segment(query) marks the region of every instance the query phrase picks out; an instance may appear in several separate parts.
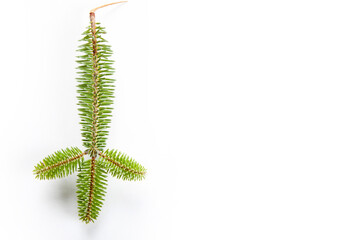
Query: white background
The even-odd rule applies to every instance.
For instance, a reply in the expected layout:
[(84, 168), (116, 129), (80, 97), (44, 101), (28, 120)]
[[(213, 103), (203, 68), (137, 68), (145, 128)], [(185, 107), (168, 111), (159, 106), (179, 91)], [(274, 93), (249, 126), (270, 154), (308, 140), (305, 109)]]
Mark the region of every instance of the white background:
[(96, 223), (86, 225), (78, 220), (75, 187), (76, 175), (61, 180), (47, 181), (35, 180), (32, 171), (34, 165), (47, 155), (61, 148), (81, 145), (79, 118), (77, 114), (75, 56), (81, 33), (88, 24), (88, 10), (109, 1), (71, 0), (1, 1), (0, 122), (1, 173), (0, 178), (0, 239), (89, 239), (159, 240), (208, 239), (280, 240), (299, 239), (360, 239), (360, 233), (360, 5), (359, 1), (304, 0), (300, 1), (210, 1), (133, 0), (121, 6), (113, 6), (98, 11), (97, 18), (108, 31), (107, 38), (113, 47), (116, 71), (116, 100), (108, 146), (126, 152), (148, 168), (148, 176), (144, 182), (125, 182), (109, 178), (108, 192), (103, 209)]

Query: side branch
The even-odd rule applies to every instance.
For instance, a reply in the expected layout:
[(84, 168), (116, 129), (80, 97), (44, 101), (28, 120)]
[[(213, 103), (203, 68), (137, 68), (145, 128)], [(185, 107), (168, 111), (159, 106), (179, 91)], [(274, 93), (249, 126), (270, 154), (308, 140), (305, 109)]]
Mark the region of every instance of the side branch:
[(35, 166), (34, 173), (36, 176), (36, 178), (43, 179), (51, 179), (63, 177), (73, 173), (79, 166), (83, 160), (83, 156), (88, 152), (83, 152), (78, 148), (72, 147), (61, 150), (57, 151), (51, 155), (48, 156)]
[(82, 153), (76, 156), (62, 161), (52, 165), (46, 167), (42, 169), (40, 169), (34, 173), (38, 174), (51, 170), (60, 166), (61, 166), (65, 165), (82, 157), (85, 155), (85, 152)]
[(146, 173), (146, 171), (138, 171), (134, 169), (132, 169), (112, 159), (104, 154), (100, 152), (98, 152), (101, 157), (107, 161), (128, 172), (135, 173), (133, 174), (145, 175)]
[(146, 169), (141, 165), (125, 154), (121, 153), (116, 150), (107, 150), (104, 152), (97, 151), (100, 157), (99, 161), (110, 174), (114, 177), (125, 180), (131, 180), (135, 181), (144, 179), (146, 174)]

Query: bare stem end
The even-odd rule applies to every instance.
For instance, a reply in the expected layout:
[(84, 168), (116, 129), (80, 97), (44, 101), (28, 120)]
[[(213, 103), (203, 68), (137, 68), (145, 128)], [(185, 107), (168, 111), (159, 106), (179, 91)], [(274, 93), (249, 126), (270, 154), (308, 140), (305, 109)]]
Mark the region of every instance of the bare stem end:
[(121, 3), (125, 3), (129, 1), (118, 1), (120, 2), (115, 2), (103, 5), (95, 8), (91, 10), (90, 9), (90, 14), (95, 12), (97, 10), (104, 7), (112, 5)]

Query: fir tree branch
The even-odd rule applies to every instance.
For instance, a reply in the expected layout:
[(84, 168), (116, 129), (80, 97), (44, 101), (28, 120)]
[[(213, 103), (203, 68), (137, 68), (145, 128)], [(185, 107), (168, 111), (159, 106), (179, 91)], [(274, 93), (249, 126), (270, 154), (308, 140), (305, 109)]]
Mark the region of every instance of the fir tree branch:
[(118, 150), (107, 150), (103, 153), (99, 151), (98, 153), (100, 157), (99, 161), (103, 163), (105, 167), (111, 175), (117, 178), (125, 180), (141, 180), (145, 178), (146, 173), (146, 169), (127, 155), (117, 151)]
[[(114, 79), (111, 77), (115, 71), (112, 65), (114, 61), (109, 59), (112, 55), (112, 51), (106, 40), (101, 36), (107, 32), (95, 21), (95, 11), (101, 8), (126, 1), (107, 4), (90, 10), (90, 25), (83, 34), (82, 43), (79, 47), (79, 51), (83, 54), (78, 57), (79, 68), (78, 87), (78, 100), (82, 140), (86, 149), (83, 153), (79, 148), (67, 148), (64, 150), (58, 151), (47, 157), (35, 167), (36, 178), (43, 179), (51, 179), (65, 176), (70, 174), (79, 169), (77, 184), (78, 191), (77, 192), (79, 216), (81, 220), (87, 223), (92, 222), (97, 219), (105, 197), (107, 181), (106, 178), (107, 172), (113, 176), (125, 180), (141, 180), (145, 177), (146, 169), (131, 158), (115, 150), (107, 150), (102, 152), (106, 145), (109, 125), (111, 121), (111, 117), (114, 94)], [(84, 161), (84, 155), (90, 155), (90, 159)]]

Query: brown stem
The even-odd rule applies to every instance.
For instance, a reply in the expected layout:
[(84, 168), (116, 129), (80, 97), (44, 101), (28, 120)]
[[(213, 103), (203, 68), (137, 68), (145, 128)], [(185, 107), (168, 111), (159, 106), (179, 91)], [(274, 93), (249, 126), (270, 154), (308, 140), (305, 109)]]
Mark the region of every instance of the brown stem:
[[(93, 79), (93, 112), (92, 133), (92, 148), (96, 148), (97, 129), (98, 121), (98, 111), (99, 107), (98, 96), (98, 77), (99, 73), (98, 62), (98, 48), (97, 44), (96, 31), (95, 14), (94, 12), (90, 12), (91, 31), (92, 37), (92, 45), (93, 51), (92, 53), (93, 57), (92, 59), (94, 72), (92, 77)], [(94, 156), (94, 154), (91, 155)]]
[(95, 180), (94, 182), (95, 174), (95, 167), (96, 157), (92, 157), (91, 161), (90, 176), (90, 182), (89, 197), (87, 209), (86, 219), (88, 219), (88, 221), (93, 221), (91, 217), (91, 209), (93, 200), (94, 190)]

